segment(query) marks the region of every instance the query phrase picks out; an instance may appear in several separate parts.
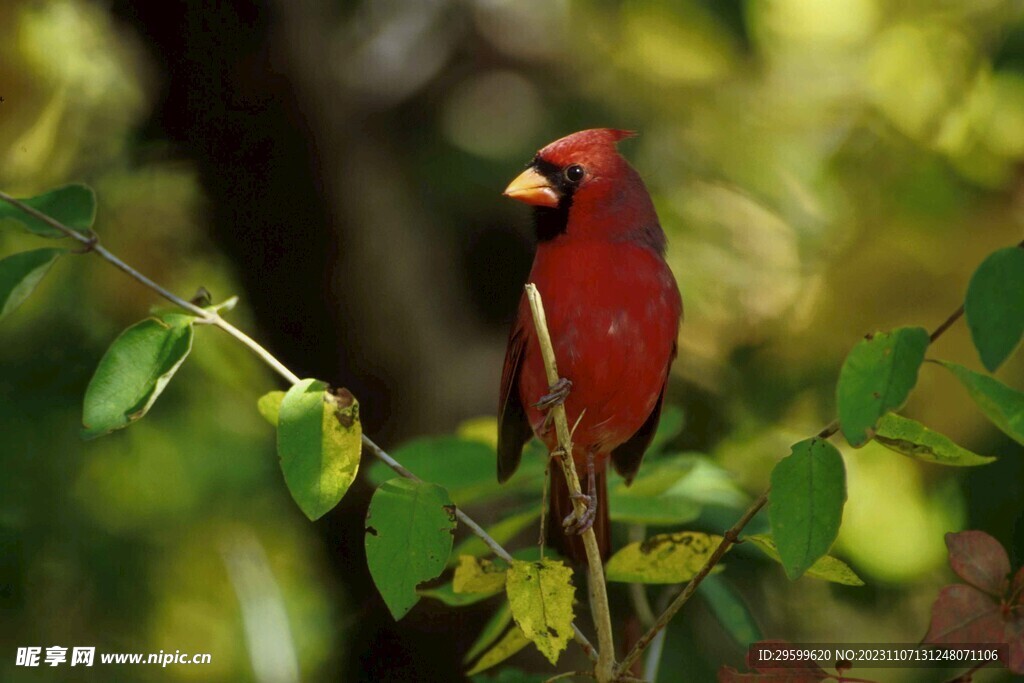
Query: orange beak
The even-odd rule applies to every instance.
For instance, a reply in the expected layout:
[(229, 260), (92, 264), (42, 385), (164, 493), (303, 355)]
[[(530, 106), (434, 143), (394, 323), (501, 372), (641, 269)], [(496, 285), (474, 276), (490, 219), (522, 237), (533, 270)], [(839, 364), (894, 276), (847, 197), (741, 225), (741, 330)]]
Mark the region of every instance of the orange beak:
[(506, 196), (533, 205), (551, 207), (557, 207), (559, 203), (559, 194), (549, 181), (534, 168), (530, 167), (514, 179), (502, 193)]

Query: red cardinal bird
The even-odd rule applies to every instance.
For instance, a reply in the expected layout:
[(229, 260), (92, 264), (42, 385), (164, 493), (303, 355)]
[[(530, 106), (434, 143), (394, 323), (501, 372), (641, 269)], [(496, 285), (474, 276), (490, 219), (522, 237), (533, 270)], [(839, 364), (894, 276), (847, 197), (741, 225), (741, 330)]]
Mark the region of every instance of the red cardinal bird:
[(593, 524), (603, 558), (610, 553), (606, 474), (609, 459), (628, 483), (634, 478), (658, 423), (682, 312), (682, 301), (673, 275), (665, 260), (666, 238), (640, 175), (616, 152), (616, 143), (633, 133), (610, 129), (593, 129), (575, 133), (541, 148), (526, 170), (506, 188), (504, 195), (533, 205), (538, 243), (529, 281), (535, 283), (542, 295), (561, 380), (554, 387), (548, 385), (528, 301), (523, 296), (510, 335), (503, 369), (499, 408), (498, 479), (504, 483), (518, 467), (524, 445), (534, 433), (551, 449), (557, 446), (555, 431), (545, 414), (552, 405), (564, 401), (570, 428), (575, 424), (573, 456), (588, 498), (585, 519), (574, 519), (572, 501), (560, 467), (551, 467), (551, 540), (566, 556), (578, 562), (587, 561), (579, 534)]

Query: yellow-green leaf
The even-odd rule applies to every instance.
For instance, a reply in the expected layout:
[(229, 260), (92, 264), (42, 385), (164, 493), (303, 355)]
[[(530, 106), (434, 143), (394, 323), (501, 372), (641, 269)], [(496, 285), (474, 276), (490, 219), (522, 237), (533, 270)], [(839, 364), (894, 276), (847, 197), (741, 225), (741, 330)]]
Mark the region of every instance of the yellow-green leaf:
[(285, 395), (285, 391), (271, 391), (264, 395), (258, 400), (257, 407), (260, 414), (274, 427), (278, 427), (280, 406)]
[(455, 570), (452, 584), (454, 593), (482, 593), (493, 594), (503, 590), (505, 583), (505, 568), (485, 559), (462, 555)]
[(552, 664), (556, 664), (560, 654), (573, 636), (572, 628), (574, 588), (572, 584), (572, 570), (560, 561), (542, 560), (534, 562), (514, 561), (507, 574), (506, 589), (513, 617), (524, 634)]
[[(512, 621), (511, 610), (506, 600), (501, 605), (484, 626), (474, 643), (466, 653), (463, 659), (463, 663), (469, 663), (477, 657), (497, 639), (506, 629)], [(519, 633), (524, 643), (528, 642), (517, 627), (512, 629)]]
[[(847, 564), (835, 557), (827, 555), (818, 559), (803, 575), (849, 586), (863, 586), (864, 582)], [(767, 556), (777, 562), (782, 562), (774, 541), (769, 535), (763, 534), (744, 536), (744, 540), (750, 542)]]
[(993, 462), (997, 458), (979, 455), (960, 446), (947, 437), (926, 427), (917, 421), (892, 413), (882, 417), (878, 423), (875, 441), (894, 451), (929, 463), (951, 466), (977, 466)]
[(489, 651), (484, 654), (470, 670), (465, 673), (468, 677), (486, 670), (499, 664), (520, 651), (529, 644), (529, 640), (519, 628), (511, 628), (505, 634)]
[(609, 560), (605, 567), (607, 580), (617, 582), (656, 584), (671, 584), (687, 581), (694, 577), (723, 540), (721, 536), (695, 532), (677, 532), (653, 536), (645, 541), (632, 543), (624, 547)]
[(325, 383), (317, 380), (306, 379), (293, 386), (285, 395), (279, 407), (277, 444), (283, 472), (290, 494), (310, 520), (316, 520), (335, 506), (347, 491), (356, 475), (360, 463), (362, 434), (357, 400), (347, 390), (329, 391)]

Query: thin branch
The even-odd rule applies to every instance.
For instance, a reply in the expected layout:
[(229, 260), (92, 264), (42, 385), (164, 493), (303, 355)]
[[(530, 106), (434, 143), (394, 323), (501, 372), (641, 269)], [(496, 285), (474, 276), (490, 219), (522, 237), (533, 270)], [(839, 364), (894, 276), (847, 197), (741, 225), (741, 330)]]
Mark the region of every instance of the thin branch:
[[(594, 623), (598, 636), (598, 658), (594, 673), (599, 683), (607, 683), (615, 678), (615, 652), (603, 565), (595, 534), (591, 526), (582, 535), (588, 562), (588, 588)], [(560, 402), (551, 409), (555, 424), (559, 447), (562, 452), (560, 460), (567, 483), (571, 492), (575, 513), (579, 516), (585, 512), (580, 483), (572, 455), (572, 439), (564, 406)], [(559, 380), (553, 346), (547, 324), (541, 297), (535, 285), (529, 283), (524, 287), (530, 304), (538, 340), (543, 358), (548, 383), (554, 386)], [(595, 499), (591, 504), (598, 504)]]
[[(655, 635), (666, 626), (671, 619), (693, 595), (699, 585), (732, 546), (738, 542), (739, 535), (754, 516), (766, 505), (770, 491), (770, 487), (759, 496), (743, 514), (739, 521), (724, 534), (724, 539), (708, 559), (700, 570), (658, 618), (656, 622), (638, 641), (621, 662), (616, 670), (620, 675), (628, 671), (632, 664), (650, 644)], [(930, 333), (929, 343), (933, 343), (938, 339), (954, 324), (962, 317), (965, 308), (961, 305)], [(840, 425), (838, 418), (832, 421), (815, 436), (820, 439), (829, 439), (839, 431)], [(1017, 247), (1024, 248), (1023, 240)]]
[[(0, 199), (41, 221), (84, 245), (80, 253), (94, 253), (129, 276), (177, 306), (194, 314), (204, 323), (214, 325), (245, 345), (292, 386), (302, 380), (267, 350), (249, 336), (224, 319), (215, 311), (202, 308), (176, 295), (130, 266), (103, 246), (94, 232), (87, 235), (71, 228), (0, 190)], [(456, 507), (456, 514), (459, 521), (478, 537), (498, 556), (507, 561), (512, 561), (512, 556), (478, 524), (460, 509)], [(388, 454), (368, 437), (363, 435), (362, 446), (400, 475), (413, 480), (420, 479)], [(575, 639), (589, 659), (596, 662), (598, 658), (597, 651), (574, 622), (573, 627)]]

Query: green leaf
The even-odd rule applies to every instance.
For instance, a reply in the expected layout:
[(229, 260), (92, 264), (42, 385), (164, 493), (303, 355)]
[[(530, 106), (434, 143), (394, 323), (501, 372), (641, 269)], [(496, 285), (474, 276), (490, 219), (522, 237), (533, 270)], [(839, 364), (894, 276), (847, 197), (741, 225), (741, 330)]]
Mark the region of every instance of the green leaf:
[(463, 663), (468, 663), (472, 661), (494, 642), (506, 629), (512, 621), (511, 609), (507, 601), (503, 601), (498, 609), (487, 622), (474, 642), (463, 658)]
[(64, 249), (44, 248), (35, 250), (17, 253), (0, 260), (0, 320), (10, 314), (29, 296), (57, 259), (68, 250)]
[(455, 509), (445, 488), (427, 482), (396, 478), (382, 484), (374, 494), (367, 514), (365, 544), (368, 568), (375, 584), (394, 618), (400, 619), (419, 601), (416, 585), (436, 577), (444, 570), (452, 547), (452, 535), (456, 527)]
[(467, 673), (468, 676), (472, 676), (495, 666), (517, 653), (527, 646), (530, 642), (520, 628), (511, 628), (505, 634), (488, 652), (483, 655)]
[(305, 379), (289, 389), (279, 405), (277, 444), (282, 471), (292, 497), (309, 519), (316, 520), (332, 509), (345, 494), (356, 476), (361, 456), (362, 436), (358, 402), (345, 388), (332, 393), (322, 381)]
[(257, 402), (257, 408), (262, 417), (269, 423), (276, 428), (278, 426), (280, 407), (286, 392), (282, 391), (272, 391), (263, 395)]
[[(837, 558), (827, 555), (820, 558), (806, 571), (805, 576), (851, 586), (863, 586), (864, 583), (848, 565)], [(774, 541), (770, 536), (762, 534), (744, 536), (743, 540), (749, 541), (771, 559), (781, 563), (781, 559)]]
[[(82, 184), (71, 184), (35, 197), (19, 200), (70, 228), (82, 232), (88, 231), (94, 222), (96, 210), (96, 199), (92, 189)], [(57, 238), (65, 237), (64, 233), (7, 202), (0, 201), (0, 227), (9, 222), (14, 222), (33, 234), (44, 237)]]
[(677, 437), (682, 431), (685, 425), (685, 417), (682, 409), (674, 405), (667, 404), (663, 406), (654, 436), (647, 450), (647, 456), (658, 453), (664, 449), (665, 445)]
[(506, 567), (484, 559), (464, 555), (459, 557), (459, 561), (454, 573), (452, 584), (454, 593), (481, 593), (493, 595), (503, 590), (506, 578)]
[(763, 636), (747, 605), (732, 586), (720, 576), (710, 574), (699, 585), (697, 591), (704, 599), (719, 622), (734, 640), (738, 644), (745, 649), (755, 642), (762, 640)]
[(772, 471), (769, 498), (769, 515), (772, 532), (787, 576), (792, 580), (798, 578), (829, 550), (837, 535), (846, 498), (845, 467), (839, 451), (824, 439), (812, 438), (795, 444), (790, 455), (782, 459)]
[(605, 567), (607, 581), (652, 584), (672, 584), (688, 581), (696, 575), (724, 539), (720, 536), (696, 532), (678, 532), (656, 535), (642, 542), (635, 542), (627, 545), (610, 558)]
[(456, 607), (461, 607), (471, 605), (493, 597), (496, 593), (455, 593), (452, 582), (450, 581), (432, 588), (417, 588), (417, 592), (420, 596), (435, 599), (449, 606)]
[(965, 387), (975, 403), (991, 422), (1007, 435), (1019, 443), (1024, 445), (1024, 393), (1015, 390), (989, 376), (974, 372), (956, 363), (945, 361), (935, 361), (952, 372)]
[(985, 259), (972, 276), (967, 292), (964, 307), (965, 315), (972, 339), (986, 368), (993, 372), (1009, 357), (1024, 336), (1024, 249), (1017, 247), (1008, 247), (995, 252)]
[(875, 440), (889, 449), (926, 462), (950, 466), (974, 466), (987, 464), (997, 459), (993, 457), (981, 456), (961, 447), (944, 435), (929, 429), (919, 422), (896, 414), (891, 413), (882, 417), (878, 424)]
[[(423, 480), (434, 482), (446, 488), (457, 505), (464, 507), (472, 502), (503, 492), (495, 477), (495, 451), (478, 440), (467, 440), (449, 436), (419, 438), (408, 442), (391, 451), (391, 455)], [(369, 480), (376, 485), (394, 474), (384, 463), (376, 462), (369, 469)]]
[(930, 341), (927, 331), (919, 327), (902, 327), (887, 333), (879, 332), (862, 340), (851, 350), (842, 367), (837, 388), (837, 398), (839, 417), (843, 433), (850, 445), (860, 448), (872, 438), (877, 420), (885, 413), (902, 407), (916, 383), (918, 371)]
[(160, 318), (148, 318), (126, 329), (111, 345), (101, 360), (86, 390), (83, 414), (83, 438), (91, 439), (125, 427), (144, 416), (152, 406), (191, 350), (193, 337), (193, 317), (179, 314), (168, 314)]
[(572, 582), (572, 570), (560, 561), (542, 560), (534, 562), (514, 561), (507, 572), (506, 589), (513, 617), (522, 632), (552, 664), (556, 664), (560, 654), (574, 636), (572, 628), (574, 589)]
[[(540, 506), (532, 505), (523, 512), (510, 514), (486, 529), (487, 533), (500, 545), (505, 545), (540, 517)], [(460, 543), (453, 551), (453, 558), (457, 558), (462, 555), (468, 555), (479, 557), (491, 554), (490, 548), (476, 535), (472, 535)]]

